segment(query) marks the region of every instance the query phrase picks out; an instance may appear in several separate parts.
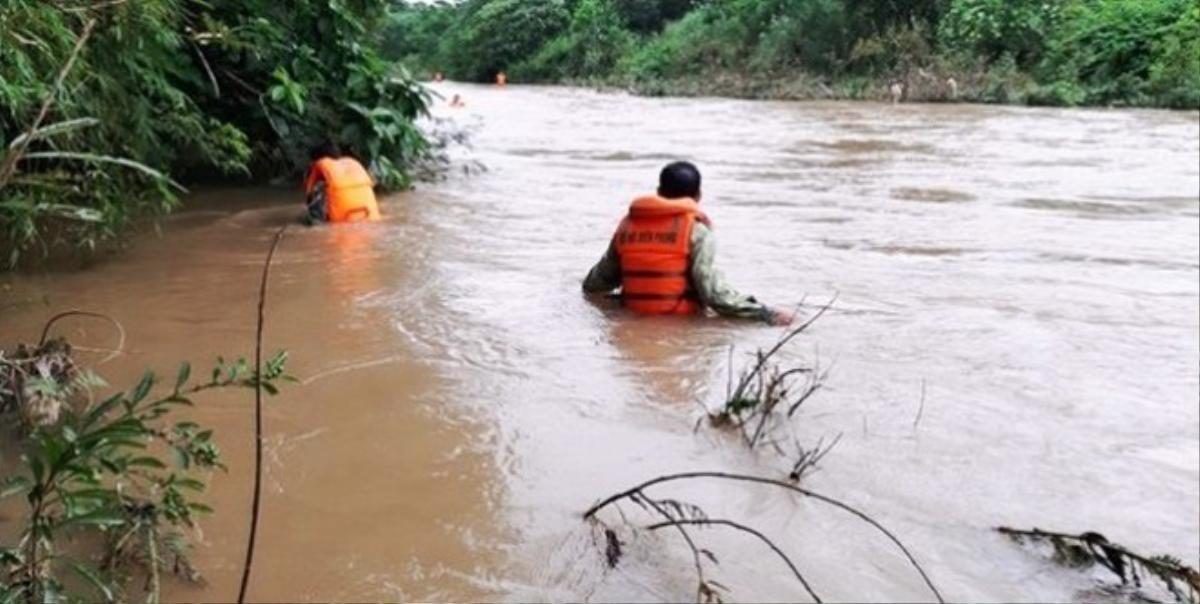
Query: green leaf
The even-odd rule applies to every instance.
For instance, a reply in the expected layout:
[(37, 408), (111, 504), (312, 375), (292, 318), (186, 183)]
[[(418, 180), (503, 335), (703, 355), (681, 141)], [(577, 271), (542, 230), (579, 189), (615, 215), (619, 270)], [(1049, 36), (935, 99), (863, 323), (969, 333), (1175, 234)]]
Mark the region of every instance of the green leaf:
[(127, 465), (134, 467), (145, 467), (157, 469), (165, 469), (166, 465), (160, 460), (154, 457), (148, 456), (141, 457), (130, 460)]
[(17, 599), (22, 595), (23, 591), (5, 585), (0, 587), (0, 604), (17, 604), (19, 600)]
[(8, 497), (25, 491), (32, 488), (33, 484), (27, 477), (21, 476), (11, 476), (4, 479), (0, 484), (0, 499)]
[(93, 586), (99, 592), (103, 594), (105, 602), (111, 602), (115, 601), (114, 593), (112, 587), (101, 578), (96, 570), (86, 565), (64, 558), (69, 567), (76, 571), (77, 574)]
[(190, 363), (185, 361), (180, 366), (175, 386), (175, 392), (178, 392), (187, 382), (190, 377), (191, 368)]
[(61, 526), (92, 526), (104, 528), (119, 526), (126, 524), (128, 520), (122, 515), (112, 510), (106, 509), (101, 509), (89, 513), (78, 516), (70, 517), (64, 520)]
[(213, 508), (205, 504), (192, 502), (187, 504), (187, 506), (190, 510), (202, 513), (210, 514), (214, 512)]
[(122, 474), (124, 470), (122, 466), (107, 458), (102, 458), (97, 461), (103, 468), (110, 473), (115, 474)]
[(45, 469), (44, 464), (40, 456), (35, 456), (29, 459), (28, 464), (32, 472), (33, 476), (35, 482), (40, 483), (44, 475), (44, 471)]
[(171, 447), (170, 450), (176, 465), (184, 469), (188, 469), (190, 466), (190, 456), (185, 449), (177, 447)]
[(175, 484), (183, 488), (198, 492), (203, 492), (205, 489), (205, 484), (197, 479), (183, 477), (175, 479)]
[(93, 126), (99, 124), (99, 120), (88, 117), (63, 121), (39, 127), (38, 129), (28, 134), (22, 134), (16, 137), (8, 146), (9, 149), (15, 149), (27, 141), (32, 142), (40, 139), (52, 137), (60, 134)]
[(85, 429), (106, 415), (109, 411), (123, 400), (123, 393), (118, 393), (98, 405), (87, 413), (84, 418), (83, 425)]
[(141, 380), (134, 390), (130, 397), (130, 401), (135, 405), (143, 400), (147, 396), (155, 381), (155, 374), (151, 371), (146, 371)]
[(53, 159), (74, 160), (118, 165), (139, 171), (157, 180), (165, 182), (182, 192), (187, 193), (187, 189), (161, 172), (142, 163), (125, 158), (87, 153), (61, 151), (28, 152), (20, 159), (24, 160), (37, 159)]
[(55, 203), (39, 203), (32, 208), (37, 212), (43, 214), (53, 215), (62, 218), (77, 220), (83, 222), (102, 222), (104, 219), (104, 214), (98, 210), (69, 204)]
[(118, 494), (115, 490), (107, 488), (87, 488), (69, 492), (70, 497), (80, 500), (91, 501), (114, 501), (118, 499)]

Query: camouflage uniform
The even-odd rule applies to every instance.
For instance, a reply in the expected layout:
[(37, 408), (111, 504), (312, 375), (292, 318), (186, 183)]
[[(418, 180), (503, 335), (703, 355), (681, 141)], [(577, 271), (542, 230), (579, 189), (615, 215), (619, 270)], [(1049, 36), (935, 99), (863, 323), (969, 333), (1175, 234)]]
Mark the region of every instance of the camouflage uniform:
[[(715, 236), (706, 225), (696, 222), (693, 228), (690, 240), (689, 257), (689, 275), (691, 284), (702, 304), (722, 316), (760, 320), (771, 322), (772, 312), (752, 296), (742, 295), (727, 285), (722, 275), (714, 266), (716, 247)], [(602, 258), (590, 271), (583, 283), (584, 292), (601, 293), (610, 292), (621, 285), (621, 266), (615, 244), (611, 244)]]

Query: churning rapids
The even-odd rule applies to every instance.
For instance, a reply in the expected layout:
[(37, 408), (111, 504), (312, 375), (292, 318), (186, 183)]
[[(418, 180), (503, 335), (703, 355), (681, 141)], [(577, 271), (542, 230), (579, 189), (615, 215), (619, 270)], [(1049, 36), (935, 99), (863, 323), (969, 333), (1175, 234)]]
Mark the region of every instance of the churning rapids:
[[(788, 464), (772, 452), (750, 453), (733, 438), (694, 426), (702, 403), (716, 406), (725, 392), (729, 347), (736, 365), (780, 335), (779, 329), (731, 320), (644, 320), (586, 300), (579, 281), (602, 252), (628, 200), (650, 189), (663, 162), (687, 157), (705, 172), (705, 200), (721, 245), (718, 263), (736, 287), (775, 305), (815, 307), (837, 294), (836, 306), (786, 351), (787, 358), (832, 367), (827, 387), (804, 405), (798, 432), (803, 443), (843, 436), (805, 486), (861, 507), (903, 539), (950, 601), (1040, 601), (1073, 599), (1092, 579), (1052, 565), (991, 531), (995, 525), (1100, 531), (1135, 550), (1172, 554), (1195, 566), (1200, 545), (1200, 117), (1193, 112), (651, 99), (562, 88), (444, 86), (442, 94), (462, 93), (467, 108), (437, 110), (475, 133), (456, 161), (488, 168), (386, 198), (382, 225), (289, 230), (276, 257), (267, 307), (266, 348), (290, 350), (292, 372), (304, 380), (268, 404), (264, 507), (251, 600), (689, 600), (696, 591), (691, 556), (676, 534), (640, 535), (618, 568), (608, 571), (580, 514), (595, 500), (665, 472), (712, 470), (779, 476)], [(84, 270), (0, 276), (0, 333), (5, 341), (33, 340), (47, 317), (72, 306), (110, 314), (128, 329), (128, 353), (99, 368), (113, 384), (128, 384), (148, 364), (170, 374), (177, 359), (203, 365), (218, 354), (250, 355), (259, 270), (274, 229), (301, 212), (296, 190), (205, 190), (131, 248)], [(774, 536), (825, 600), (926, 601), (930, 595), (902, 557), (879, 534), (840, 511), (753, 486), (697, 483), (653, 491), (702, 505), (713, 516), (740, 519)], [(195, 413), (215, 429), (231, 472), (213, 477), (212, 506), (195, 559), (209, 584), (172, 587), (167, 599), (232, 600), (240, 577), (249, 506), (252, 408), (248, 392), (206, 397)], [(771, 552), (735, 533), (698, 529), (697, 535), (721, 560), (712, 574), (740, 600), (804, 600), (805, 593)], [(63, 331), (78, 344), (112, 345), (107, 326), (80, 321)]]

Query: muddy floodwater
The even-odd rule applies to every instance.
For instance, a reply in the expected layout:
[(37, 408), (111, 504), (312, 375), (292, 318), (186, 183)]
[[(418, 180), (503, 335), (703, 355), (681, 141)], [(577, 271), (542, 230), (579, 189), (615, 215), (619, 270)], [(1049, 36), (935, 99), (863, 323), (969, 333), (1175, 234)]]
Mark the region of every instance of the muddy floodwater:
[[(997, 525), (1100, 532), (1134, 549), (1200, 562), (1200, 117), (1194, 112), (652, 99), (561, 88), (443, 86), (441, 93), (461, 93), (467, 107), (434, 111), (473, 133), (447, 179), (383, 199), (383, 224), (288, 230), (275, 259), (267, 308), (266, 348), (291, 351), (291, 372), (303, 380), (267, 404), (264, 499), (251, 601), (496, 600), (680, 601), (695, 597), (693, 560), (676, 533), (627, 535), (626, 559), (608, 571), (580, 514), (597, 499), (659, 474), (697, 469), (784, 476), (790, 463), (768, 449), (750, 454), (734, 437), (695, 426), (702, 404), (717, 405), (725, 391), (731, 346), (735, 366), (780, 335), (780, 329), (743, 321), (638, 319), (580, 294), (580, 280), (601, 255), (628, 200), (651, 189), (661, 164), (680, 157), (695, 161), (705, 173), (704, 201), (720, 244), (718, 264), (737, 288), (773, 304), (811, 311), (836, 295), (834, 308), (784, 352), (785, 361), (829, 368), (828, 385), (802, 407), (796, 434), (805, 446), (841, 435), (841, 441), (804, 485), (866, 510), (900, 537), (952, 601), (1036, 601), (1076, 599), (1092, 578), (1056, 567), (990, 531)], [(114, 384), (129, 384), (146, 365), (172, 375), (177, 359), (202, 366), (218, 355), (251, 355), (259, 270), (274, 231), (302, 210), (297, 190), (203, 190), (127, 250), (84, 269), (0, 275), (0, 331), (4, 342), (36, 340), (43, 320), (65, 308), (81, 308), (113, 315), (127, 330), (126, 353), (97, 368)], [(838, 510), (754, 486), (697, 483), (660, 487), (652, 493), (702, 505), (711, 516), (739, 519), (775, 537), (826, 601), (926, 601), (930, 597), (919, 577), (877, 532)], [(168, 586), (168, 599), (228, 601), (236, 597), (248, 524), (252, 467), (252, 394), (234, 391), (204, 398), (194, 416), (215, 428), (230, 472), (216, 475), (195, 558), (208, 584)], [(808, 598), (784, 566), (757, 542), (730, 532), (697, 529), (696, 535), (721, 561), (711, 572), (739, 600), (794, 601)], [(111, 347), (116, 337), (106, 324), (77, 320), (61, 329), (81, 346)], [(631, 521), (651, 520), (627, 505)]]

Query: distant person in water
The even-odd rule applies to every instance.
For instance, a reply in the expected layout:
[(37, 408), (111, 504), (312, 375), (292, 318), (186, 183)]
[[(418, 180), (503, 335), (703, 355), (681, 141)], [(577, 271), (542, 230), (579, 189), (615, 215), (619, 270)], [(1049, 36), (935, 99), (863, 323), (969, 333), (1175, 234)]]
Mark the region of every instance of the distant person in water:
[(498, 71), (495, 77), (495, 81), (496, 85), (501, 87), (506, 86), (507, 82), (507, 74), (503, 71)]
[(375, 221), (381, 218), (373, 189), (374, 181), (362, 164), (352, 157), (341, 157), (337, 148), (331, 143), (325, 143), (314, 148), (310, 153), (311, 165), (304, 184), (307, 208), (303, 221), (309, 225), (325, 222)]
[(620, 224), (604, 256), (590, 271), (583, 283), (583, 290), (590, 294), (607, 293), (621, 287), (621, 299), (624, 307), (641, 314), (674, 315), (696, 315), (709, 308), (721, 316), (759, 320), (778, 325), (786, 325), (792, 321), (792, 314), (769, 308), (752, 297), (739, 294), (728, 286), (714, 266), (715, 241), (710, 220), (698, 207), (701, 196), (701, 176), (696, 166), (687, 162), (674, 162), (662, 169), (657, 194), (641, 197), (633, 201), (626, 216)]
[(462, 99), (460, 94), (454, 94), (450, 102), (449, 101), (449, 106), (455, 108), (460, 108), (465, 106), (465, 103)]
[(436, 82), (440, 82), (444, 81), (444, 74), (440, 71), (436, 71), (433, 76), (433, 81)]

